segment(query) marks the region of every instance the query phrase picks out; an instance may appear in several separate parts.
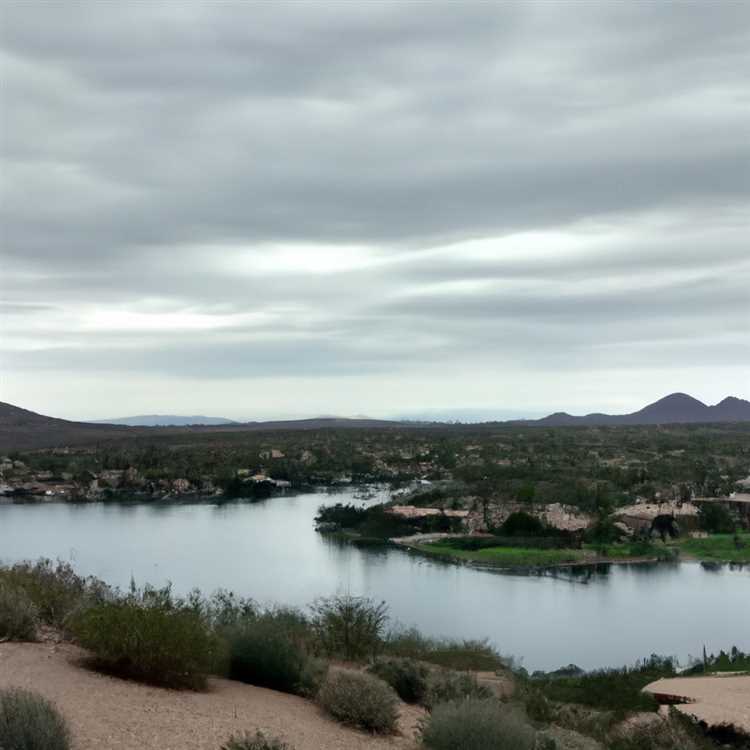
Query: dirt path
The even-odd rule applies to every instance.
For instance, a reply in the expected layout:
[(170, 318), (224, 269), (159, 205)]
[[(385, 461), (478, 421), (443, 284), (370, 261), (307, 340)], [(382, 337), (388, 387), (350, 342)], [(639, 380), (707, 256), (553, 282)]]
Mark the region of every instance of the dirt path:
[(750, 735), (750, 675), (716, 676), (672, 678), (659, 680), (647, 686), (645, 690), (657, 696), (686, 700), (691, 702), (674, 706), (679, 710), (711, 725), (730, 724)]
[(401, 737), (378, 738), (343, 727), (326, 717), (312, 702), (293, 696), (222, 679), (211, 679), (209, 692), (202, 693), (165, 690), (98, 674), (77, 665), (82, 651), (71, 645), (0, 643), (0, 688), (15, 686), (36, 690), (54, 702), (68, 719), (74, 734), (75, 750), (218, 750), (231, 734), (258, 729), (286, 740), (297, 750), (411, 750), (416, 746), (413, 737), (420, 710), (402, 706)]

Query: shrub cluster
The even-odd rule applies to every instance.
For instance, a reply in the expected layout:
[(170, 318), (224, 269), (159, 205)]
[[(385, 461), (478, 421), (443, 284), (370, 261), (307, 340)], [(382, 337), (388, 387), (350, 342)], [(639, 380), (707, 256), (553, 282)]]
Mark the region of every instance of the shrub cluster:
[(463, 701), (444, 703), (436, 706), (424, 723), (422, 729), (422, 742), (430, 750), (530, 750), (534, 747), (536, 733), (518, 708), (508, 705), (503, 705), (492, 699), (469, 699)]
[(69, 750), (71, 745), (69, 729), (64, 719), (53, 705), (42, 696), (29, 691), (18, 689), (0, 690), (0, 747), (4, 750)]
[(381, 680), (368, 674), (348, 671), (338, 671), (329, 675), (323, 684), (318, 695), (319, 704), (332, 716), (340, 722), (365, 729), (375, 733), (387, 733), (395, 731), (397, 719), (397, 697), (391, 687)]
[(381, 646), (386, 623), (388, 619), (387, 607), (384, 602), (378, 603), (368, 598), (348, 595), (341, 595), (318, 599), (312, 606), (313, 615), (312, 626), (319, 644), (323, 651), (330, 656), (339, 656), (347, 660), (360, 660), (375, 655)]
[(420, 704), (424, 701), (428, 688), (428, 682), (430, 674), (429, 670), (424, 664), (408, 658), (397, 658), (379, 657), (369, 666), (369, 672), (389, 684), (404, 702), (412, 704)]
[(383, 645), (383, 652), (391, 656), (411, 658), (456, 670), (493, 671), (507, 667), (510, 660), (501, 656), (486, 640), (460, 640), (433, 638), (424, 635), (414, 628), (395, 630), (388, 635)]
[(30, 641), (35, 639), (38, 619), (38, 610), (24, 590), (0, 582), (0, 639)]
[(632, 667), (598, 670), (570, 677), (550, 677), (534, 678), (533, 683), (548, 699), (559, 702), (584, 705), (602, 710), (624, 711), (655, 711), (658, 706), (652, 695), (642, 692), (642, 688), (651, 682), (663, 677), (675, 676), (675, 667), (672, 659), (654, 655), (648, 659)]
[(85, 578), (77, 575), (70, 564), (59, 561), (54, 564), (46, 558), (33, 563), (25, 562), (0, 570), (0, 583), (4, 583), (15, 589), (22, 589), (38, 610), (39, 617), (42, 622), (57, 627), (64, 627), (67, 619), (72, 613), (89, 602), (102, 600), (110, 591), (106, 584), (93, 577)]
[(171, 603), (148, 601), (131, 598), (125, 600), (99, 603), (78, 613), (70, 622), (71, 630), (82, 645), (93, 653), (97, 667), (124, 676), (170, 687), (199, 689), (205, 685), (206, 674), (211, 670), (218, 652), (218, 641), (198, 613)]
[(277, 611), (246, 619), (226, 631), (225, 635), (228, 645), (228, 676), (232, 679), (289, 693), (314, 694), (323, 678), (326, 667), (310, 655), (305, 644), (305, 631), (297, 632), (306, 625), (299, 623), (289, 611)]
[(472, 674), (441, 669), (431, 672), (428, 678), (426, 689), (422, 702), (426, 708), (432, 709), (439, 704), (454, 701), (460, 701), (468, 699), (487, 699), (492, 697), (492, 692), (486, 687), (480, 685)]

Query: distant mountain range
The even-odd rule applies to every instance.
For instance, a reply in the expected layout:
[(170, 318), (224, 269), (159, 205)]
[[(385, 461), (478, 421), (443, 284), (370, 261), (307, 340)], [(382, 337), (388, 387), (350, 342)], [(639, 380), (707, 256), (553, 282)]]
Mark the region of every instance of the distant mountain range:
[(593, 413), (582, 416), (575, 416), (561, 411), (538, 420), (519, 420), (514, 423), (543, 426), (610, 425), (641, 425), (691, 423), (714, 423), (750, 421), (750, 401), (731, 396), (724, 399), (716, 405), (710, 406), (684, 393), (673, 393), (635, 412), (622, 415), (612, 415), (601, 413)]
[(151, 415), (141, 415), (102, 420), (96, 420), (91, 423), (96, 424), (110, 424), (132, 426), (146, 426), (150, 427), (167, 426), (212, 425), (220, 425), (239, 424), (236, 421), (218, 417), (210, 417), (202, 415), (183, 416), (175, 415), (163, 415), (153, 414)]
[[(105, 423), (77, 422), (49, 417), (0, 401), (0, 452), (46, 448), (70, 445), (89, 445), (104, 440), (160, 435), (176, 435), (206, 432), (227, 432), (348, 428), (436, 427), (446, 423), (438, 421), (422, 422), (405, 422), (360, 418), (320, 417), (312, 419), (283, 420), (241, 423), (223, 419), (198, 416), (150, 415), (123, 418)], [(597, 413), (580, 416), (559, 412), (540, 419), (487, 423), (535, 427), (625, 425), (750, 422), (750, 401), (729, 396), (712, 407), (686, 394), (675, 392), (633, 413), (621, 415)]]
[[(64, 446), (91, 445), (104, 440), (128, 439), (134, 437), (181, 435), (201, 433), (289, 430), (311, 430), (333, 428), (380, 428), (401, 426), (399, 422), (362, 418), (321, 417), (309, 419), (283, 420), (239, 423), (229, 421), (213, 424), (198, 424), (193, 421), (201, 417), (164, 417), (170, 419), (184, 419), (187, 423), (166, 426), (136, 425), (112, 423), (78, 422), (46, 416), (0, 401), (0, 454), (19, 450), (31, 450)], [(160, 419), (160, 415), (151, 415)], [(135, 417), (126, 419), (142, 419)]]

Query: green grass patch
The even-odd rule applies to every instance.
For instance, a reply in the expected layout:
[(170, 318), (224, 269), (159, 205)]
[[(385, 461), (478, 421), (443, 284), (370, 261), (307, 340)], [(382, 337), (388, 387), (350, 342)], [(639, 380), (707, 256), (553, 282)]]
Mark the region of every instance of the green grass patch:
[(415, 549), (424, 553), (443, 557), (463, 560), (501, 567), (527, 567), (550, 566), (585, 561), (585, 553), (581, 550), (520, 548), (514, 547), (493, 547), (475, 550), (460, 550), (446, 544), (438, 543), (415, 545)]
[(732, 534), (715, 534), (705, 538), (690, 538), (680, 542), (680, 548), (684, 554), (706, 561), (744, 563), (750, 563), (750, 533), (741, 533), (736, 536)]

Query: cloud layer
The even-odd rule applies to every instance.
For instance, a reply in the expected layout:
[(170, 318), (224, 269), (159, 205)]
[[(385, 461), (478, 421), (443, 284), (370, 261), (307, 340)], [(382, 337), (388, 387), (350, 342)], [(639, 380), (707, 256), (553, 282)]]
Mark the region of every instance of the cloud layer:
[(735, 2), (647, 4), (453, 3), (150, 3), (6, 3), (2, 27), (2, 277), (0, 281), (1, 399), (74, 418), (113, 416), (113, 402), (124, 412), (219, 410), (228, 417), (325, 412), (391, 413), (452, 407), (628, 409), (672, 390), (690, 390), (710, 402), (730, 392), (750, 396), (750, 137), (750, 5)]

